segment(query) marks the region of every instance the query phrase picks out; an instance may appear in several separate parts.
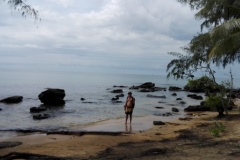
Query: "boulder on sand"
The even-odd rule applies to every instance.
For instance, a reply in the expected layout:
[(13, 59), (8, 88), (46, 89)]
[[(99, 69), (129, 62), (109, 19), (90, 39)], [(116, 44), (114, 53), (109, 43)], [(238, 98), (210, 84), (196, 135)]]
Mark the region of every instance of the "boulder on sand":
[(8, 104), (18, 103), (22, 102), (23, 97), (21, 96), (13, 96), (11, 97), (10, 97), (0, 100), (0, 102)]
[(46, 104), (47, 105), (64, 105), (65, 103), (65, 101), (63, 100), (65, 96), (65, 91), (62, 89), (47, 89), (47, 90), (39, 94), (38, 97), (42, 103)]

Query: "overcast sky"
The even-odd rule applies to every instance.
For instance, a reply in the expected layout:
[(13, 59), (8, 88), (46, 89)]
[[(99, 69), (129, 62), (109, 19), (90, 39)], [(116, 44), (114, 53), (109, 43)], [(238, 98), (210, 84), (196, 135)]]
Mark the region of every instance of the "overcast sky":
[(36, 23), (32, 17), (23, 18), (19, 12), (13, 11), (5, 2), (0, 2), (0, 69), (5, 70), (73, 71), (80, 72), (103, 72), (166, 75), (166, 65), (173, 57), (167, 54), (169, 52), (183, 52), (180, 48), (186, 45), (200, 30), (200, 21), (194, 18), (194, 11), (191, 11), (189, 7), (183, 6), (175, 0), (40, 0), (27, 0), (27, 3), (39, 11), (41, 21)]

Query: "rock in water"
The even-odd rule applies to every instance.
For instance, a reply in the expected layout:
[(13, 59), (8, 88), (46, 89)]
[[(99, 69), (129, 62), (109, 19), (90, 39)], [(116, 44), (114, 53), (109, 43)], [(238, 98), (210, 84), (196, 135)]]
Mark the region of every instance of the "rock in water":
[(62, 89), (47, 89), (47, 90), (39, 94), (38, 96), (41, 102), (47, 105), (64, 105), (65, 103), (65, 101), (63, 100), (65, 96), (65, 91)]
[(0, 102), (8, 104), (18, 103), (22, 102), (23, 97), (21, 96), (13, 96), (11, 97), (10, 97), (0, 100)]

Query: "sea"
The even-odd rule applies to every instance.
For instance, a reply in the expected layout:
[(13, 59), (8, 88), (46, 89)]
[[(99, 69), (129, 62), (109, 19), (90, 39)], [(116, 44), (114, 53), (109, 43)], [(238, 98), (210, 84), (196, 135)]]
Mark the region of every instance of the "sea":
[[(0, 86), (0, 99), (17, 95), (23, 96), (23, 102), (16, 104), (8, 104), (0, 103), (0, 107), (2, 110), (0, 112), (0, 131), (25, 129), (52, 130), (64, 129), (65, 130), (78, 127), (83, 127), (91, 124), (113, 119), (120, 119), (125, 117), (124, 111), (123, 107), (126, 99), (127, 93), (131, 91), (136, 100), (136, 104), (133, 115), (135, 117), (142, 117), (151, 115), (159, 117), (159, 120), (164, 119), (164, 115), (171, 112), (170, 117), (177, 117), (184, 114), (184, 108), (190, 105), (195, 105), (201, 103), (197, 100), (194, 100), (187, 97), (188, 92), (182, 91), (176, 92), (178, 96), (172, 96), (173, 91), (168, 91), (169, 86), (173, 86), (182, 87), (187, 84), (188, 80), (184, 79), (177, 80), (171, 79), (167, 79), (166, 76), (158, 75), (145, 75), (123, 74), (90, 73), (72, 72), (27, 72), (5, 71), (1, 71)], [(64, 106), (50, 107), (44, 113), (49, 115), (49, 118), (41, 120), (34, 120), (33, 117), (34, 113), (30, 113), (30, 108), (42, 105), (41, 101), (38, 99), (38, 95), (48, 88), (55, 88), (64, 89), (66, 95), (64, 99), (66, 103)], [(146, 82), (154, 82), (156, 87), (162, 87), (168, 89), (165, 91), (160, 91), (148, 93), (140, 92), (136, 90), (131, 90), (129, 89), (132, 85), (136, 86)], [(114, 103), (111, 99), (117, 95), (111, 92), (111, 91), (119, 88), (113, 86), (126, 86), (126, 88), (122, 88), (125, 96), (120, 98), (121, 103)], [(166, 98), (151, 98), (147, 97), (147, 94), (158, 96), (166, 96)], [(175, 98), (182, 98), (187, 104), (180, 104)], [(172, 113), (172, 107), (175, 107), (179, 109), (178, 113)], [(84, 98), (87, 103), (83, 103), (80, 98)], [(163, 109), (156, 109), (156, 107), (163, 107)]]

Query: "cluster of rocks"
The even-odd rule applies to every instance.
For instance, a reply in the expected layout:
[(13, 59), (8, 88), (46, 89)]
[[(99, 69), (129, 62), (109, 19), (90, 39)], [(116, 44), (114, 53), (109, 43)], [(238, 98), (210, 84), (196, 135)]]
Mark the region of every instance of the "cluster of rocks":
[[(65, 98), (65, 91), (62, 89), (47, 89), (39, 94), (38, 96), (39, 100), (44, 104), (37, 107), (31, 107), (29, 112), (33, 114), (33, 119), (37, 120), (49, 118), (51, 116), (43, 112), (49, 110), (49, 106), (63, 106), (65, 103), (64, 96)], [(154, 83), (150, 82), (147, 82), (140, 85), (131, 87), (128, 89), (136, 90), (140, 92), (147, 92), (166, 91), (167, 89), (167, 88), (156, 87)], [(126, 86), (113, 86), (114, 90), (110, 91), (111, 93), (116, 94), (111, 100), (113, 103), (121, 103), (123, 102), (119, 99), (125, 96), (122, 88), (129, 88)], [(207, 107), (206, 108), (202, 102), (200, 105), (191, 105), (184, 109), (184, 111), (188, 112), (197, 111), (208, 111), (211, 109)], [(13, 96), (0, 100), (0, 103), (13, 104), (22, 102), (23, 98), (22, 96)], [(168, 89), (169, 91), (176, 91), (170, 95), (174, 96), (177, 96), (177, 91), (187, 91), (183, 89), (175, 86), (170, 86)], [(188, 97), (197, 100), (203, 100), (203, 96), (195, 94), (190, 94), (186, 96)], [(162, 99), (168, 98), (164, 95), (160, 95), (162, 96), (157, 95), (147, 94), (148, 99), (149, 98), (164, 98)], [(176, 98), (177, 102), (178, 100), (180, 104), (184, 104), (187, 102), (182, 101), (182, 98)], [(240, 91), (236, 90), (233, 94), (229, 96), (237, 97), (236, 95), (240, 93)], [(179, 108), (173, 107), (171, 112), (179, 112)], [(93, 102), (89, 102), (84, 99), (86, 98), (81, 98), (82, 103), (95, 103)], [(154, 107), (158, 109), (163, 109), (163, 107)], [(172, 114), (170, 114), (165, 114), (162, 116), (168, 116)], [(0, 107), (0, 111), (2, 110)]]
[(128, 89), (138, 90), (140, 92), (149, 92), (162, 91), (166, 91), (166, 88), (156, 87), (155, 88), (155, 84), (151, 82), (147, 82), (140, 85), (136, 86), (129, 87), (131, 88)]
[[(48, 89), (45, 91), (41, 92), (38, 96), (39, 100), (45, 105), (41, 105), (38, 107), (31, 107), (30, 109), (30, 113), (33, 113), (33, 119), (37, 120), (49, 118), (50, 116), (51, 115), (45, 114), (35, 114), (38, 113), (43, 112), (47, 110), (49, 106), (61, 106), (65, 104), (65, 100), (64, 99), (65, 95), (65, 91), (62, 89)], [(11, 97), (10, 97), (0, 100), (1, 103), (10, 104), (16, 104), (22, 102), (23, 98), (23, 96), (13, 96)], [(2, 110), (1, 108), (0, 111)]]
[[(46, 119), (50, 117), (50, 115), (45, 113), (44, 114), (40, 113), (48, 110), (47, 109), (51, 106), (63, 106), (65, 103), (64, 96), (65, 98), (65, 90), (61, 89), (48, 89), (45, 91), (41, 92), (38, 96), (39, 100), (45, 105), (41, 105), (38, 107), (34, 107), (30, 108), (30, 113), (33, 113), (33, 119), (35, 120), (39, 120)], [(39, 114), (34, 114), (34, 113), (38, 113)]]
[[(112, 90), (111, 93), (116, 94), (118, 95), (114, 95), (116, 96), (112, 98), (111, 101), (114, 103), (122, 103), (124, 102), (120, 101), (120, 98), (126, 96), (123, 94), (123, 90), (121, 89), (116, 89)], [(115, 88), (117, 87), (122, 88), (126, 88), (126, 86), (112, 86)]]

